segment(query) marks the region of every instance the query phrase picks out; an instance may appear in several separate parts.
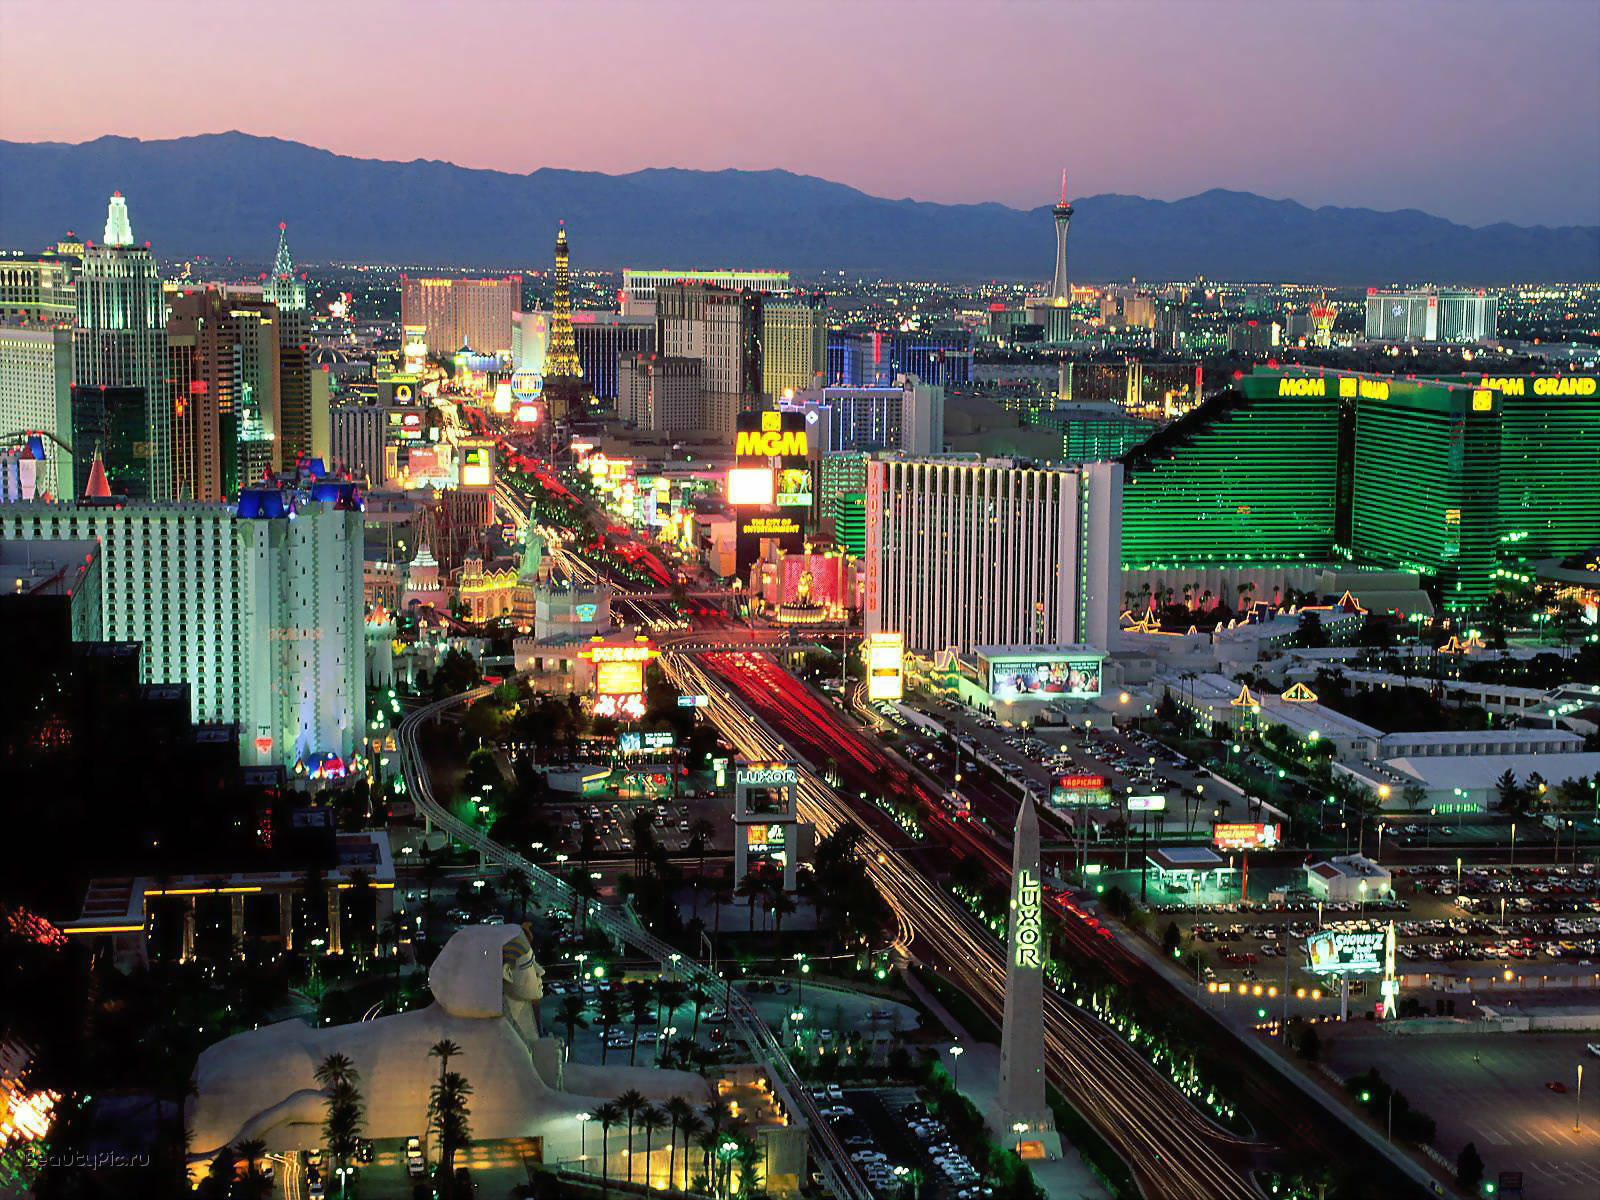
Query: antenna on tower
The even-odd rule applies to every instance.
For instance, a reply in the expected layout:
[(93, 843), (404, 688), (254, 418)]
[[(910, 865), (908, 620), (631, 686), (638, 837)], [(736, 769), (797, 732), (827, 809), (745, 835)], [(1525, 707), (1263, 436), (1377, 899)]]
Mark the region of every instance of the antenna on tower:
[(1061, 174), (1060, 197), (1059, 201), (1060, 205), (1065, 206), (1067, 202), (1067, 173), (1064, 167)]

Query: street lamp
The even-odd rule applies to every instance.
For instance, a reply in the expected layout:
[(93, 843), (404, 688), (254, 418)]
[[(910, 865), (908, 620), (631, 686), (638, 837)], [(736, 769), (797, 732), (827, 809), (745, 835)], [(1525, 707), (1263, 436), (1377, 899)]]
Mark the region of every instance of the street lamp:
[(955, 1088), (959, 1093), (959, 1057), (966, 1052), (963, 1047), (958, 1044), (951, 1046), (950, 1053), (952, 1060), (952, 1066), (953, 1080)]
[(1021, 1141), (1021, 1134), (1026, 1131), (1028, 1127), (1026, 1123), (1022, 1122), (1014, 1122), (1011, 1127), (1012, 1131), (1016, 1137), (1016, 1142), (1015, 1149), (1020, 1159), (1021, 1153), (1020, 1143)]
[(588, 1112), (581, 1112), (575, 1115), (580, 1125), (580, 1149), (581, 1153), (580, 1160), (584, 1165), (583, 1169), (587, 1171), (586, 1132), (587, 1124), (592, 1118), (592, 1114)]

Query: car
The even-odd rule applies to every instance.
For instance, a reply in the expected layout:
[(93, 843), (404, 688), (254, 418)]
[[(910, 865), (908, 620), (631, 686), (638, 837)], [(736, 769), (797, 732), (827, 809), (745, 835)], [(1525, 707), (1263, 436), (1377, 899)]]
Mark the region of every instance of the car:
[(307, 1193), (309, 1200), (322, 1200), (325, 1195), (324, 1185), (322, 1179), (308, 1180)]
[(848, 1106), (840, 1104), (834, 1104), (819, 1110), (822, 1116), (829, 1119), (836, 1119), (854, 1115), (854, 1109)]
[(1567, 1085), (1563, 1082), (1558, 1080), (1546, 1081), (1545, 1086), (1549, 1091), (1560, 1094), (1565, 1094), (1568, 1090)]
[(1600, 1057), (1600, 1042), (1593, 1042), (1587, 1044), (1585, 1048), (1589, 1054)]

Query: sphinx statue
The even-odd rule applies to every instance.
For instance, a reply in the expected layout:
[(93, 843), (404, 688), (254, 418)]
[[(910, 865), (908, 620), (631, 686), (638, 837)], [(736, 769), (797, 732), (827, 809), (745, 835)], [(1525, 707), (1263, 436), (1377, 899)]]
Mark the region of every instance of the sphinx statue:
[(474, 1139), (542, 1137), (546, 1160), (577, 1155), (582, 1135), (577, 1116), (630, 1088), (657, 1102), (679, 1095), (699, 1105), (714, 1094), (706, 1079), (688, 1072), (619, 1066), (563, 1066), (560, 1042), (539, 1034), (536, 1007), (543, 994), (542, 976), (525, 929), (517, 924), (465, 927), (453, 935), (428, 972), (434, 1003), (424, 1009), (325, 1029), (292, 1020), (230, 1037), (203, 1051), (197, 1062), (189, 1118), (193, 1162), (209, 1161), (221, 1148), (248, 1138), (262, 1138), (272, 1150), (308, 1149), (320, 1144), (327, 1097), (314, 1077), (318, 1065), (332, 1053), (347, 1055), (357, 1072), (366, 1112), (365, 1136), (376, 1140), (424, 1134), (430, 1085), (437, 1079), (439, 1063), (428, 1050), (445, 1038), (462, 1048), (449, 1062), (472, 1084), (471, 1121)]

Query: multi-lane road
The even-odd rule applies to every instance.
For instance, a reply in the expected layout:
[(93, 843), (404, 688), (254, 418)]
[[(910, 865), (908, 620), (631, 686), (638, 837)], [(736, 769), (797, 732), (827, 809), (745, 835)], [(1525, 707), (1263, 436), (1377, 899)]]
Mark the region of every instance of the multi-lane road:
[[(939, 799), (944, 786), (921, 776), (766, 654), (753, 651), (700, 654), (667, 653), (662, 661), (680, 688), (710, 696), (709, 715), (738, 750), (750, 756), (793, 759), (811, 767), (803, 773), (802, 808), (823, 834), (848, 823), (864, 831), (866, 867), (909, 934), (914, 955), (941, 970), (999, 1023), (1004, 997), (1004, 958), (998, 941), (937, 882), (959, 856), (982, 863), (996, 879), (1009, 879), (1010, 846), (974, 823), (948, 816)], [(1252, 1166), (1303, 1166), (1307, 1151), (1326, 1163), (1368, 1161), (1373, 1178), (1395, 1197), (1414, 1193), (1416, 1185), (1386, 1163), (1374, 1162), (1369, 1148), (1287, 1080), (1253, 1066), (1253, 1057), (1239, 1046), (1238, 1065), (1249, 1075), (1259, 1129), (1256, 1138), (1236, 1137), (1208, 1121), (1192, 1103), (1103, 1023), (1052, 993), (1045, 1004), (1046, 1044), (1052, 1082), (1122, 1155), (1146, 1195), (1165, 1197), (1241, 1197), (1253, 1194)], [(1096, 959), (1112, 978), (1172, 1011), (1188, 1002), (1101, 926), (1064, 899), (1056, 898), (1066, 956)], [(861, 792), (920, 797), (930, 817), (928, 842), (915, 844), (880, 810), (859, 798)], [(835, 791), (818, 778), (825, 761), (839, 773), (843, 787)]]

